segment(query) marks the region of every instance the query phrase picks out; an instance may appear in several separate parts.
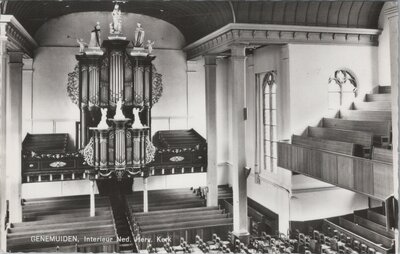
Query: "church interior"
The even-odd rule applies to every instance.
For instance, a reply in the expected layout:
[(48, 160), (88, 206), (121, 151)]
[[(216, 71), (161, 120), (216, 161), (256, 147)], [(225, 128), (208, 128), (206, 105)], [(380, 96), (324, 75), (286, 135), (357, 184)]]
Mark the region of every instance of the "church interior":
[(0, 252), (231, 253), (299, 253), (376, 254), (399, 253), (398, 215), (399, 173), (398, 4), (393, 1), (72, 1), (0, 1)]

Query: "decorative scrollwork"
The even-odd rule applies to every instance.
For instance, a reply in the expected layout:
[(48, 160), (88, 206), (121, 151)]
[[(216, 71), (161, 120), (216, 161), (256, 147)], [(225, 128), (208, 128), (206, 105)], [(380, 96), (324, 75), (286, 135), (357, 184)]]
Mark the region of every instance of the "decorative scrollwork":
[(71, 100), (75, 105), (79, 106), (79, 66), (80, 65), (76, 64), (73, 71), (69, 73), (68, 74), (67, 93)]
[[(79, 65), (77, 64), (72, 72), (68, 73), (67, 93), (71, 100), (75, 105), (79, 106)], [(156, 104), (162, 96), (163, 91), (162, 74), (158, 73), (154, 65), (152, 67), (152, 105)], [(140, 95), (135, 92), (134, 96), (134, 100), (137, 105), (142, 104), (142, 95)], [(107, 61), (103, 61), (102, 70), (108, 66), (104, 65), (109, 63)], [(148, 98), (145, 98), (145, 104), (148, 104), (149, 102)], [(110, 94), (112, 98), (117, 96), (117, 94)], [(96, 100), (96, 98), (91, 98), (92, 100)], [(104, 79), (100, 82), (104, 83)], [(112, 99), (110, 102), (112, 103)]]
[(152, 105), (156, 104), (159, 100), (162, 95), (163, 91), (162, 76), (162, 74), (158, 73), (154, 65), (153, 66), (152, 73), (153, 78), (152, 83)]
[(184, 160), (184, 157), (180, 156), (174, 156), (169, 159), (169, 160), (173, 162), (179, 162)]
[(148, 136), (146, 139), (146, 164), (147, 164), (153, 161), (155, 157), (156, 149), (156, 148), (150, 140)]
[(94, 166), (94, 141), (93, 137), (92, 137), (89, 142), (85, 147), (83, 150), (83, 153), (84, 159), (89, 166)]
[(50, 162), (49, 166), (55, 168), (59, 168), (63, 167), (67, 165), (68, 164), (62, 161), (56, 161), (51, 163)]

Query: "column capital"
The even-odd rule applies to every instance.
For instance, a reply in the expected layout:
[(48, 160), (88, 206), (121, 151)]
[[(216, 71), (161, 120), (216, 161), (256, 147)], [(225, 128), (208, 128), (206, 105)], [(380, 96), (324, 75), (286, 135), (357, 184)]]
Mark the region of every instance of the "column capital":
[(230, 45), (231, 53), (231, 57), (240, 58), (245, 58), (246, 56), (246, 49), (248, 46), (248, 44), (239, 43), (235, 43)]
[(9, 63), (18, 63), (22, 64), (23, 63), (23, 59), (24, 53), (19, 51), (10, 51), (8, 52), (9, 58)]
[(26, 71), (33, 71), (33, 59), (31, 58), (27, 59), (23, 59), (23, 70)]
[(207, 66), (212, 65), (216, 65), (216, 55), (205, 55), (203, 56), (205, 63), (204, 65)]

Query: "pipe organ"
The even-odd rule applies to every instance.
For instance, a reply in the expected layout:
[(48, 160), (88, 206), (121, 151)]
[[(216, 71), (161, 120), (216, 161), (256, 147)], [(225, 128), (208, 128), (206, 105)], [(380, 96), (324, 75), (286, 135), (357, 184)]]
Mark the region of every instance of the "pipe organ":
[[(151, 130), (152, 84), (152, 62), (156, 57), (149, 54), (138, 53), (135, 49), (128, 49), (130, 41), (118, 38), (102, 42), (101, 54), (80, 54), (75, 57), (79, 62), (79, 103), (81, 116), (80, 131), (80, 147), (84, 149), (85, 159), (90, 166), (94, 167), (101, 177), (110, 177), (114, 173), (119, 179), (125, 175), (136, 175), (145, 171), (147, 165), (154, 159), (155, 149), (150, 140)], [(106, 121), (107, 125), (100, 127), (101, 121)], [(118, 115), (118, 110), (123, 112)]]

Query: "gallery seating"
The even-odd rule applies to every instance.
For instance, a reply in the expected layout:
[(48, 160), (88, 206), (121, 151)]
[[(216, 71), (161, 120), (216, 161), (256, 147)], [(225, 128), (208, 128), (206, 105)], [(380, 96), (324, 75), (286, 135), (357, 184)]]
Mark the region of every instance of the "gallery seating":
[(310, 126), (300, 135), (293, 135), (290, 142), (284, 141), (278, 142), (278, 166), (315, 178), (334, 185), (368, 195), (383, 201), (393, 192), (393, 185), (391, 179), (393, 178), (391, 140), (392, 136), (391, 125), (391, 88), (379, 86), (371, 94), (367, 94), (363, 102), (356, 102), (347, 110), (339, 110), (335, 118), (324, 117), (317, 126)]
[(113, 252), (119, 250), (113, 215), (108, 197), (104, 197), (96, 196), (95, 200), (96, 206), (96, 212), (94, 217), (90, 217), (90, 210), (89, 206), (90, 202), (89, 196), (73, 196), (67, 197), (29, 199), (23, 201), (23, 222), (19, 223), (12, 223), (8, 229), (7, 242), (8, 250), (14, 252), (79, 252)]

